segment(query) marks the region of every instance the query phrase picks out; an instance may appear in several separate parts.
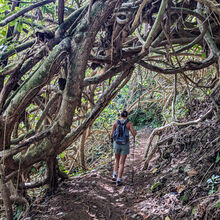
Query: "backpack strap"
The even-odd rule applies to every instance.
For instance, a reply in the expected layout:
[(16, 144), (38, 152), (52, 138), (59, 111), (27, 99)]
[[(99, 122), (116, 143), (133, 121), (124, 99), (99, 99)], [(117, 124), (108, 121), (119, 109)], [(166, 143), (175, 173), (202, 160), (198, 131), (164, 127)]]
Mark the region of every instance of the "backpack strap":
[(126, 125), (129, 121), (127, 118), (122, 124), (120, 120), (117, 120), (117, 124), (120, 125)]
[(129, 121), (127, 118), (126, 121), (122, 124), (126, 125)]
[(122, 123), (121, 124), (120, 120), (117, 120), (117, 125), (121, 125)]

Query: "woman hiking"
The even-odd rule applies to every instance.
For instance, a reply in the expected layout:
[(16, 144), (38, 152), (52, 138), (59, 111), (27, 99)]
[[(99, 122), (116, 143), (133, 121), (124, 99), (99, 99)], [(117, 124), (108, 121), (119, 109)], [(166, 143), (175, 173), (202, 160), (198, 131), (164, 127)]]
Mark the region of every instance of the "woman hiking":
[(120, 114), (120, 119), (114, 122), (110, 136), (113, 143), (114, 150), (115, 156), (115, 160), (114, 167), (113, 176), (112, 180), (115, 181), (117, 186), (121, 186), (122, 184), (121, 180), (124, 169), (124, 166), (126, 158), (129, 153), (129, 130), (135, 139), (136, 133), (132, 124), (128, 119), (128, 112), (124, 109)]

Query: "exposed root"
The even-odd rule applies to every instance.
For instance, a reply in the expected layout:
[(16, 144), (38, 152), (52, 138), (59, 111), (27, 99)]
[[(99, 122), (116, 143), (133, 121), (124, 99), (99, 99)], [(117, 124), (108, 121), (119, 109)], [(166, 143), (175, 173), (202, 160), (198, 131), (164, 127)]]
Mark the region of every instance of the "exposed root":
[(175, 126), (180, 127), (188, 126), (197, 124), (203, 121), (213, 112), (213, 108), (212, 108), (204, 115), (199, 118), (199, 119), (187, 122), (176, 122), (174, 121), (169, 124), (159, 128), (154, 129), (149, 138), (148, 141), (146, 148), (145, 156), (146, 160), (145, 159), (144, 169), (147, 169), (148, 167), (149, 162), (152, 158), (152, 157), (156, 152), (157, 151), (159, 146), (168, 142), (173, 138), (171, 137), (169, 137), (157, 143), (153, 146), (150, 154), (149, 155), (150, 147), (156, 135), (160, 136), (164, 130), (171, 128)]

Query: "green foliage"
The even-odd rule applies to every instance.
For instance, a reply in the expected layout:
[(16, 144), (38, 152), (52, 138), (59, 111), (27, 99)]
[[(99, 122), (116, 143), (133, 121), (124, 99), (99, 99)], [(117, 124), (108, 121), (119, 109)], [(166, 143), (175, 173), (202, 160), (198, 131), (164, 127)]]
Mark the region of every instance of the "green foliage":
[(19, 19), (19, 20), (16, 27), (18, 32), (21, 33), (23, 29), (23, 24), (22, 19)]
[(216, 187), (220, 181), (220, 176), (218, 175), (214, 175), (214, 173), (211, 177), (211, 178), (208, 179), (207, 182), (209, 185), (211, 189), (209, 190), (209, 194), (212, 194), (216, 192), (217, 191)]
[(18, 207), (17, 205), (16, 213), (15, 211), (13, 219), (15, 220), (20, 219), (20, 216), (22, 212), (23, 207), (21, 206), (23, 205), (19, 205)]
[(110, 125), (111, 125), (116, 119), (117, 121), (118, 115), (123, 108), (123, 104), (125, 103), (125, 99), (128, 91), (127, 92), (127, 88), (123, 88), (120, 94), (117, 95), (103, 111), (97, 119), (94, 124), (94, 127), (97, 128), (106, 128)]
[(68, 169), (69, 168), (65, 166), (65, 162), (63, 161), (65, 161), (66, 151), (63, 151), (62, 153), (57, 156), (58, 164), (59, 168), (62, 172), (67, 173), (69, 172)]
[(44, 176), (45, 175), (47, 170), (46, 165), (44, 166), (42, 166), (39, 172), (39, 175)]
[(147, 109), (138, 109), (138, 110), (131, 113), (133, 115), (129, 117), (129, 118), (132, 123), (137, 129), (145, 126), (149, 126), (155, 128), (161, 126), (163, 122), (163, 119), (161, 113), (161, 109), (158, 105), (154, 103)]
[(45, 5), (41, 7), (43, 14), (47, 13), (53, 15), (54, 16), (55, 15), (54, 10), (55, 6), (53, 5)]
[(220, 207), (220, 202), (219, 202), (217, 203), (216, 203), (215, 207)]
[(220, 160), (219, 152), (216, 158), (216, 162), (217, 164)]
[(31, 168), (31, 173), (33, 174), (37, 174), (38, 172), (36, 168), (34, 167)]

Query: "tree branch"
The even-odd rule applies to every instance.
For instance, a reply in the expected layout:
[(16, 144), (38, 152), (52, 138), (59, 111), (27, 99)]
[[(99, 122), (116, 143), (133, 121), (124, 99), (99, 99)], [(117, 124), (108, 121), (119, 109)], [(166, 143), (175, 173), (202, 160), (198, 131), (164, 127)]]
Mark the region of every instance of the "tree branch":
[(58, 23), (61, 24), (63, 23), (64, 17), (64, 0), (58, 0)]
[(65, 149), (72, 144), (72, 142), (82, 134), (85, 129), (90, 126), (102, 111), (109, 103), (126, 83), (127, 83), (130, 78), (133, 71), (133, 67), (130, 67), (130, 69), (124, 72), (118, 76), (109, 88), (109, 89), (104, 92), (100, 97), (93, 109), (91, 111), (89, 115), (79, 127), (71, 133), (65, 137), (61, 144), (63, 146), (58, 150), (61, 152)]
[(167, 5), (168, 0), (162, 0), (157, 16), (152, 28), (150, 31), (150, 32), (147, 38), (145, 43), (142, 48), (142, 53), (145, 49), (146, 50), (149, 48), (155, 37), (158, 33), (161, 21), (162, 21), (164, 15), (165, 9)]
[(24, 43), (17, 46), (18, 47), (13, 48), (10, 50), (6, 52), (2, 53), (0, 53), (0, 60), (3, 61), (16, 53), (18, 53), (32, 46), (36, 41), (35, 39), (31, 40), (30, 40)]
[(24, 9), (23, 9), (15, 14), (12, 15), (8, 17), (1, 22), (0, 23), (0, 27), (2, 27), (6, 25), (10, 22), (23, 15), (27, 12), (33, 10), (35, 8), (40, 7), (46, 4), (48, 4), (52, 2), (55, 2), (55, 0), (44, 0), (46, 1), (42, 1), (28, 7)]
[(201, 34), (197, 37), (191, 42), (183, 47), (176, 51), (176, 53), (179, 53), (190, 48), (194, 45), (200, 42), (205, 34), (208, 28), (208, 24), (207, 19), (206, 19), (200, 14), (193, 11), (189, 9), (183, 8), (179, 8), (171, 7), (171, 11), (174, 12), (176, 12), (178, 15), (178, 12), (182, 14), (189, 14), (199, 19), (200, 20), (203, 27)]
[(159, 128), (154, 129), (149, 138), (145, 149), (145, 157), (146, 159), (144, 165), (144, 169), (147, 169), (149, 162), (156, 150), (155, 150), (159, 145), (157, 144), (153, 146), (152, 153), (148, 156), (150, 148), (150, 147), (155, 136), (155, 135), (159, 135), (165, 130), (171, 127), (176, 126), (180, 127), (185, 126), (193, 125), (205, 120), (213, 110), (213, 108), (212, 107), (209, 111), (198, 119), (193, 121), (183, 122), (178, 122), (172, 121), (171, 123)]
[(178, 67), (171, 69), (164, 69), (160, 67), (152, 65), (142, 60), (137, 62), (139, 64), (147, 69), (152, 70), (152, 71), (164, 74), (174, 74), (178, 72), (183, 73), (186, 71), (195, 70), (199, 70), (207, 67), (211, 65), (216, 62), (216, 59), (217, 58), (213, 57), (211, 59), (204, 61), (206, 62), (201, 62), (189, 61), (183, 66), (182, 67)]
[(48, 129), (35, 135), (29, 138), (25, 141), (23, 143), (19, 144), (8, 150), (1, 151), (0, 154), (0, 159), (1, 159), (0, 163), (2, 163), (4, 158), (4, 161), (6, 158), (16, 154), (24, 150), (25, 149), (27, 149), (32, 143), (37, 142), (38, 142), (44, 138), (50, 135), (50, 129)]
[(205, 5), (210, 8), (210, 9), (216, 13), (220, 16), (220, 10), (219, 6), (220, 6), (219, 2), (218, 2), (215, 0), (196, 0), (196, 1), (201, 3)]

